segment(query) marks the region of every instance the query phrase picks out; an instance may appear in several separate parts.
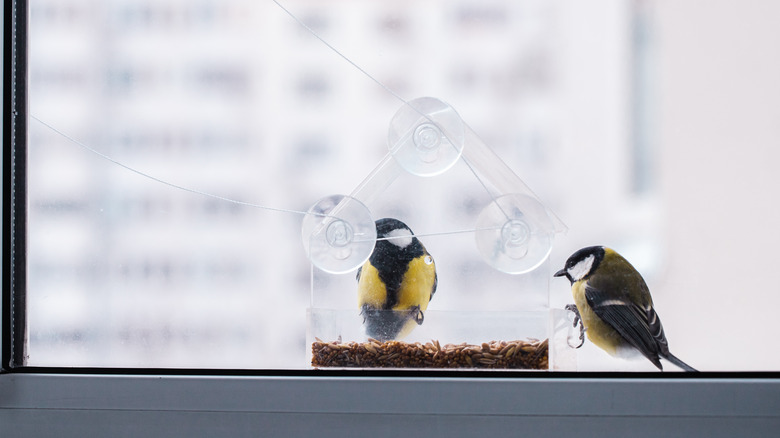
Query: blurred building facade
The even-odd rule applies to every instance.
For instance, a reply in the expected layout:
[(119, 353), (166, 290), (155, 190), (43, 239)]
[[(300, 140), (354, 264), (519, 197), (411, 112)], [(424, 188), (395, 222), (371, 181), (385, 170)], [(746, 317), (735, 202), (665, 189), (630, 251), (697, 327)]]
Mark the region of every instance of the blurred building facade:
[[(300, 242), (300, 215), (320, 197), (352, 190), (386, 153), (387, 124), (401, 102), (343, 60), (272, 3), (240, 0), (158, 1), (31, 0), (30, 5), (30, 66), (29, 213), (29, 295), (30, 365), (262, 368), (305, 367), (305, 310), (309, 302), (309, 266)], [(348, 1), (292, 1), (286, 6), (315, 32), (406, 99), (428, 94), (446, 100), (571, 228), (563, 250), (554, 252), (552, 263), (561, 264), (572, 248), (597, 243), (623, 246), (650, 275), (657, 268), (659, 217), (653, 171), (652, 126), (652, 26), (641, 2), (605, 1), (587, 6), (545, 1), (370, 2)], [(566, 286), (556, 284), (551, 303), (558, 307), (571, 300)], [(582, 183), (599, 189), (592, 197), (571, 196)], [(232, 200), (299, 212), (264, 210)]]

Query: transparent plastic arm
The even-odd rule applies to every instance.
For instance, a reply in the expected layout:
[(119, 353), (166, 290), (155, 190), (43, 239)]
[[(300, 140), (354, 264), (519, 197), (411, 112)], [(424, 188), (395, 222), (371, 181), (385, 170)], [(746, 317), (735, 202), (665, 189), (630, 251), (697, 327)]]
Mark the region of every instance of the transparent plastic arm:
[[(464, 124), (465, 128), (465, 145), (462, 158), (485, 186), (486, 190), (491, 191), (491, 196), (495, 199), (505, 194), (521, 194), (526, 195), (544, 205), (539, 198), (524, 182), (491, 148), (486, 145), (468, 125)], [(544, 206), (545, 211), (550, 218), (553, 233), (564, 233), (568, 231), (567, 227), (552, 210)]]
[(351, 193), (350, 197), (358, 200), (367, 205), (372, 205), (379, 195), (385, 191), (404, 171), (393, 157), (388, 153), (363, 181), (359, 184), (357, 188)]

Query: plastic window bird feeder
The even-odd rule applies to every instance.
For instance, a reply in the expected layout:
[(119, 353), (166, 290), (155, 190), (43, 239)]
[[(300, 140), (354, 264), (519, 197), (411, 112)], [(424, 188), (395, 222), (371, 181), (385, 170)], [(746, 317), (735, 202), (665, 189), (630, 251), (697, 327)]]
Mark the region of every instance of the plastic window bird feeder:
[[(427, 309), (424, 322), (401, 341), (412, 344), (434, 346), (493, 343), (516, 340), (547, 340), (548, 359), (543, 369), (568, 369), (573, 356), (566, 340), (573, 335), (571, 321), (563, 309), (551, 309), (549, 302), (549, 286), (552, 274), (549, 259), (555, 235), (566, 230), (565, 226), (509, 167), (467, 126), (452, 107), (438, 99), (423, 97), (408, 102), (399, 109), (390, 122), (388, 137), (389, 153), (349, 196), (336, 195), (323, 198), (310, 209), (303, 222), (302, 239), (311, 263), (311, 307), (308, 312), (307, 345), (330, 342), (353, 346), (368, 342), (357, 304), (356, 270), (370, 257), (376, 238), (375, 219), (393, 217), (407, 223), (435, 259), (438, 275), (438, 288)], [(374, 367), (365, 360), (347, 366)], [(307, 349), (307, 361), (312, 362), (312, 349)], [(395, 362), (377, 366), (400, 366)], [(491, 361), (483, 359), (475, 368)]]

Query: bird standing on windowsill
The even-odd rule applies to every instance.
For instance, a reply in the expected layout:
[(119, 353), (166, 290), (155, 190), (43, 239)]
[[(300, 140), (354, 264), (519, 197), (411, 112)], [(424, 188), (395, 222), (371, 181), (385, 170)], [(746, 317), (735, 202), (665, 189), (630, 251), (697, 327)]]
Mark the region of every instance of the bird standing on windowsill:
[(581, 249), (572, 254), (567, 261), (564, 268), (554, 274), (555, 277), (565, 276), (570, 280), (576, 305), (588, 339), (611, 355), (619, 357), (630, 357), (639, 352), (652, 362), (658, 369), (663, 369), (660, 358), (667, 360), (686, 371), (697, 371), (670, 352), (661, 322), (654, 308), (649, 290), (640, 273), (624, 258), (612, 249), (601, 246), (593, 246)]

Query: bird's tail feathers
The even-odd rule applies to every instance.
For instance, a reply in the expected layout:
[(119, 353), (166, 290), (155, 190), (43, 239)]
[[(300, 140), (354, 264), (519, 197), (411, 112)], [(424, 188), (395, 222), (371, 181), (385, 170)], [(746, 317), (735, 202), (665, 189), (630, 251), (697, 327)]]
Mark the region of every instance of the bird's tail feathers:
[(690, 372), (697, 372), (699, 371), (695, 369), (684, 362), (669, 352), (668, 354), (663, 357), (673, 364), (677, 366), (685, 371)]

